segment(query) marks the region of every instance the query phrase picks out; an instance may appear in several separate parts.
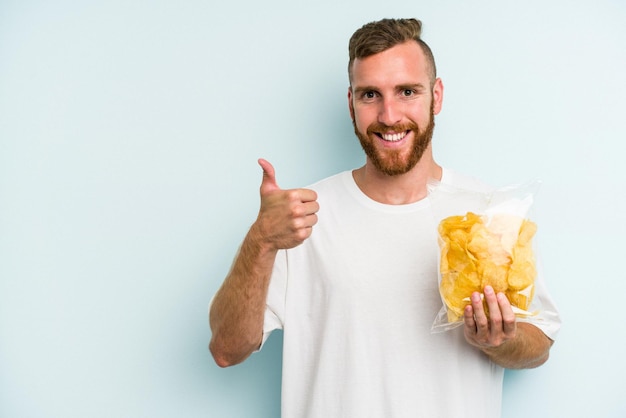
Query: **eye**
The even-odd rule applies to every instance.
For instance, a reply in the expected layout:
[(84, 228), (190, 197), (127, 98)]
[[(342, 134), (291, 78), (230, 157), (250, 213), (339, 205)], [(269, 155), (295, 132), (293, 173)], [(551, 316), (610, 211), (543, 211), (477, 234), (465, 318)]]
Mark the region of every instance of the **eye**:
[(415, 93), (415, 91), (411, 89), (405, 89), (402, 91), (402, 95), (405, 97), (410, 97), (414, 95)]
[(375, 90), (361, 90), (363, 91), (359, 92), (358, 99), (360, 101), (363, 103), (373, 103), (380, 97), (379, 93)]
[(363, 93), (363, 98), (366, 99), (370, 99), (370, 100), (375, 98), (376, 97), (376, 93), (373, 91), (367, 91)]

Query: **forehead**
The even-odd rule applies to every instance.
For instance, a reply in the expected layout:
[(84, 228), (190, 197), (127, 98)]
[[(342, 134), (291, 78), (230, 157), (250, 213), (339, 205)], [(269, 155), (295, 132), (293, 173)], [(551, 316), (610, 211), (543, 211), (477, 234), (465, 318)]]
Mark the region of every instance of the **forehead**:
[(363, 58), (358, 58), (354, 60), (352, 70), (352, 78), (353, 85), (383, 85), (391, 82), (396, 83), (425, 83), (428, 79), (428, 65), (426, 57), (419, 45), (414, 41), (407, 41), (407, 42), (397, 45), (382, 52)]

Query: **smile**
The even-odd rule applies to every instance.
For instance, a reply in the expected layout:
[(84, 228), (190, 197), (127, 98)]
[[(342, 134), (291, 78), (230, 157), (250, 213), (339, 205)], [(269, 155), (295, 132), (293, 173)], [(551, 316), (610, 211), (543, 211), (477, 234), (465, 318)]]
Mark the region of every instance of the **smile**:
[(396, 142), (401, 140), (405, 138), (406, 136), (410, 131), (403, 131), (405, 132), (397, 133), (377, 133), (376, 135), (383, 139), (384, 140), (390, 142)]

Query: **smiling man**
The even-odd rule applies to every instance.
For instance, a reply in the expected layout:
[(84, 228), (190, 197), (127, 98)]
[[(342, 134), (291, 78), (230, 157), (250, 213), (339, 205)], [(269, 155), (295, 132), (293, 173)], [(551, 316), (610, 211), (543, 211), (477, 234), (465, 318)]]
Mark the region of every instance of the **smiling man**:
[[(426, 190), (424, 181), (430, 178), (441, 179), (441, 168), (433, 161), (431, 141), (434, 129), (434, 115), (440, 113), (443, 97), (443, 83), (435, 76), (434, 61), (428, 47), (421, 39), (404, 41), (377, 53), (359, 51), (358, 40), (371, 42), (370, 38), (363, 39), (353, 38), (350, 47), (350, 86), (348, 92), (349, 107), (356, 134), (367, 156), (367, 164), (353, 174), (357, 183), (363, 190), (369, 183), (367, 176), (377, 175), (384, 180), (408, 183), (411, 190), (416, 193), (404, 197), (405, 201), (380, 201), (392, 204), (409, 203), (423, 197)], [(413, 181), (421, 179), (420, 187), (415, 187)]]
[[(443, 84), (437, 76), (433, 54), (421, 37), (421, 23), (414, 19), (386, 19), (368, 24), (357, 30), (350, 40), (348, 106), (356, 134), (367, 156), (364, 166), (332, 176), (305, 189), (281, 190), (270, 162), (258, 160), (263, 170), (260, 213), (246, 236), (231, 269), (210, 307), (211, 342), (210, 349), (218, 366), (236, 365), (260, 348), (273, 330), (284, 329), (282, 413), (284, 417), (466, 417), (489, 418), (500, 416), (503, 368), (531, 368), (545, 363), (560, 323), (558, 315), (538, 316), (534, 323), (517, 321), (507, 297), (487, 286), (483, 293), (489, 316), (484, 311), (481, 295), (474, 293), (465, 309), (464, 326), (436, 335), (429, 331), (442, 303), (438, 290), (436, 223), (427, 189), (432, 180), (459, 188), (483, 192), (491, 189), (476, 180), (439, 166), (433, 158), (432, 140), (435, 116), (442, 110)], [(536, 294), (547, 312), (557, 312), (539, 276)]]
[[(351, 83), (348, 93), (348, 102), (356, 133), (369, 159), (378, 171), (391, 176), (408, 173), (419, 161), (427, 150), (433, 159), (430, 148), (434, 127), (434, 115), (439, 113), (443, 97), (443, 86), (440, 79), (435, 79), (434, 61), (432, 61), (426, 45), (415, 41), (409, 41), (397, 45), (378, 53), (361, 58), (351, 57), (349, 74)], [(351, 47), (351, 54), (358, 53)], [(384, 72), (379, 71), (381, 67), (386, 68)]]

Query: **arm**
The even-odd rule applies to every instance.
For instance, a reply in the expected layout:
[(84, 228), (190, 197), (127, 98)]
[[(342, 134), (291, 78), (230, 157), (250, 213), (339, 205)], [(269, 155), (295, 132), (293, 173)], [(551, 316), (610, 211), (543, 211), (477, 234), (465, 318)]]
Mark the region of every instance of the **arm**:
[(270, 163), (264, 160), (258, 160), (264, 171), (261, 187), (261, 207), (257, 219), (248, 232), (235, 259), (231, 270), (214, 298), (209, 315), (212, 337), (209, 348), (217, 364), (222, 367), (234, 365), (242, 362), (261, 345), (262, 337), (264, 313), (270, 278), (275, 258), (279, 249), (294, 248), (311, 235), (313, 225), (317, 222), (316, 212), (319, 208), (314, 191), (305, 189), (281, 190), (276, 183), (274, 170)]
[(464, 329), (465, 337), (468, 343), (480, 349), (495, 363), (503, 367), (513, 369), (533, 368), (541, 365), (547, 361), (550, 348), (553, 342), (539, 328), (527, 323), (517, 322), (509, 301), (503, 293), (495, 294), (491, 287), (487, 286), (484, 290), (485, 301), (489, 309), (489, 318), (487, 318), (480, 295), (476, 291), (471, 298), (471, 304), (466, 307), (464, 313)]
[(232, 268), (215, 297), (211, 306), (209, 317), (210, 326), (212, 331), (212, 337), (209, 347), (216, 362), (221, 368), (240, 363), (246, 359), (261, 343), (264, 312), (269, 280), (277, 250), (273, 249), (264, 243), (259, 235), (258, 228), (254, 224), (245, 238), (235, 259)]

